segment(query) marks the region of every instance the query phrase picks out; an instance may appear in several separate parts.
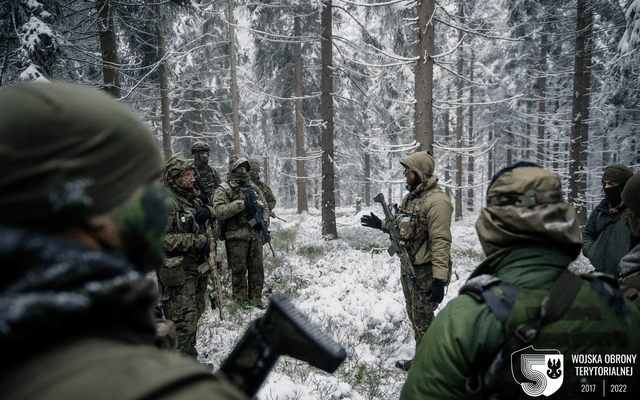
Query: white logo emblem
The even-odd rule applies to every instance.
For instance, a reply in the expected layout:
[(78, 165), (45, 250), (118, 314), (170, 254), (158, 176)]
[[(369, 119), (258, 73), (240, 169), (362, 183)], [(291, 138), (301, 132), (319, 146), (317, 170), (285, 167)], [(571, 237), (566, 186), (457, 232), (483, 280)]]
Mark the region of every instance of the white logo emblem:
[(564, 375), (564, 356), (556, 349), (538, 350), (530, 346), (511, 354), (511, 365), (513, 378), (522, 388), (526, 394), (533, 397), (537, 397), (543, 395), (548, 397), (557, 391), (562, 386)]

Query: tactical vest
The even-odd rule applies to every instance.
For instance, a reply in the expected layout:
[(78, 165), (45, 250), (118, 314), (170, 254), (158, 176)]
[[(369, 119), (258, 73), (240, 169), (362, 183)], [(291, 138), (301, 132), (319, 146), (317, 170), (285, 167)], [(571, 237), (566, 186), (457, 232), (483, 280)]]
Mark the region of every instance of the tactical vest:
[[(629, 339), (626, 330), (626, 304), (616, 282), (605, 274), (594, 274), (579, 277), (564, 269), (550, 290), (523, 288), (489, 275), (482, 275), (469, 280), (461, 290), (460, 294), (467, 294), (480, 303), (485, 303), (502, 326), (505, 342), (497, 355), (467, 379), (467, 393), (470, 398), (530, 398), (515, 380), (511, 365), (511, 355), (530, 346), (537, 350), (555, 349), (564, 355), (564, 374), (562, 387), (558, 391), (560, 398), (582, 398), (581, 384), (597, 382), (597, 377), (577, 377), (571, 361), (571, 354), (603, 354), (623, 353)], [(636, 377), (628, 378), (619, 380), (622, 384)], [(607, 383), (614, 383), (614, 379), (607, 379)]]

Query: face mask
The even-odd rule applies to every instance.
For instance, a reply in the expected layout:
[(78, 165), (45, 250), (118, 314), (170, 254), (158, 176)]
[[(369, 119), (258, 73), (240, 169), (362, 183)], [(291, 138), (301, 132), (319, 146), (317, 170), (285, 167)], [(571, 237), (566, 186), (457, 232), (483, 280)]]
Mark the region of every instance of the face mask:
[(197, 158), (199, 162), (206, 165), (208, 162), (208, 156), (202, 155), (198, 155)]
[(242, 185), (243, 185), (250, 179), (249, 177), (249, 173), (245, 172), (233, 172), (229, 174), (230, 181), (231, 180), (237, 181)]
[(142, 195), (122, 208), (118, 219), (122, 244), (122, 251), (130, 261), (134, 263), (141, 272), (148, 272), (162, 265), (164, 261), (163, 239), (166, 227), (169, 221), (168, 196), (164, 188), (156, 188), (149, 186)]
[(617, 204), (621, 202), (621, 194), (624, 187), (623, 185), (620, 185), (611, 187), (607, 188), (604, 188), (604, 191), (606, 199), (613, 204)]

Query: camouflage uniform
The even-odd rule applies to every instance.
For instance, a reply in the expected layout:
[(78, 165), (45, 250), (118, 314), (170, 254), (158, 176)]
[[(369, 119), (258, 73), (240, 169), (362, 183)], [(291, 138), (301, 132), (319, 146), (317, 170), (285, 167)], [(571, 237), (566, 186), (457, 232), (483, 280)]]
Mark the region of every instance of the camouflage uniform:
[(256, 185), (262, 192), (265, 198), (271, 212), (273, 212), (276, 204), (276, 200), (271, 189), (265, 182), (261, 181), (259, 174), (260, 168), (258, 162), (250, 162), (251, 169), (250, 174), (252, 183)]
[[(451, 240), (451, 219), (453, 208), (449, 198), (437, 183), (438, 179), (433, 173), (435, 165), (433, 158), (425, 151), (408, 156), (400, 162), (403, 166), (415, 172), (420, 178), (421, 182), (414, 188), (407, 186), (410, 193), (405, 196), (399, 210), (415, 216), (415, 218), (404, 216), (399, 213), (397, 220), (401, 235), (414, 266), (417, 284), (424, 297), (434, 278), (448, 284), (450, 278), (452, 264), (450, 254)], [(406, 302), (406, 309), (414, 331), (416, 347), (433, 319), (435, 309), (432, 304), (425, 299), (426, 305), (422, 304), (417, 294), (404, 277), (401, 281)], [(386, 220), (381, 223), (385, 226)]]
[(226, 246), (229, 267), (232, 273), (232, 289), (234, 299), (243, 302), (253, 299), (261, 303), (264, 278), (262, 247), (264, 243), (263, 234), (258, 226), (252, 228), (248, 223), (253, 217), (246, 212), (245, 200), (249, 199), (241, 190), (250, 187), (255, 191), (262, 206), (263, 219), (269, 223), (269, 210), (263, 195), (258, 187), (253, 184), (248, 176), (244, 179), (239, 178), (232, 172), (240, 166), (249, 167), (248, 160), (234, 156), (230, 158), (229, 169), (229, 174), (226, 182), (222, 183), (214, 192), (212, 204), (216, 217), (222, 224), (222, 229)]
[[(207, 255), (202, 253), (208, 240), (204, 226), (199, 226), (194, 217), (195, 211), (201, 207), (205, 207), (197, 196), (198, 192), (179, 187), (172, 180), (189, 169), (194, 169), (193, 163), (181, 157), (175, 157), (168, 161), (164, 168), (163, 175), (165, 186), (174, 199), (174, 208), (170, 213), (170, 222), (163, 243), (167, 258), (165, 265), (157, 272), (163, 291), (163, 304), (165, 312), (167, 318), (175, 322), (177, 330), (178, 351), (188, 355), (197, 356), (195, 348), (197, 324), (205, 308), (205, 297), (210, 271), (206, 263)], [(212, 252), (215, 256), (215, 239), (209, 243), (214, 247)]]
[(209, 152), (210, 148), (207, 144), (201, 141), (198, 141), (192, 145), (192, 153), (194, 156), (194, 164), (198, 175), (204, 184), (207, 186), (209, 194), (212, 194), (215, 189), (221, 184), (221, 179), (217, 171), (208, 165), (208, 157), (202, 157), (199, 153), (204, 151)]
[(624, 204), (628, 207), (627, 222), (631, 235), (632, 250), (621, 259), (618, 268), (620, 279), (621, 290), (624, 296), (640, 308), (640, 173), (637, 173), (628, 180), (621, 194)]

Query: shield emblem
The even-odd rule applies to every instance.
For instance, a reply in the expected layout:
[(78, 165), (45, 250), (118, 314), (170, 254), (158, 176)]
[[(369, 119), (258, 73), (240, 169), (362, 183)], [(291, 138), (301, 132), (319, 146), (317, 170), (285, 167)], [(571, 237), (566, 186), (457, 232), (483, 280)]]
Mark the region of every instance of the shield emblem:
[(519, 350), (511, 354), (511, 365), (513, 378), (521, 387), (526, 394), (533, 397), (537, 397), (543, 395), (548, 397), (557, 391), (562, 386), (564, 375), (564, 356), (557, 350), (553, 349), (537, 350), (532, 346)]

